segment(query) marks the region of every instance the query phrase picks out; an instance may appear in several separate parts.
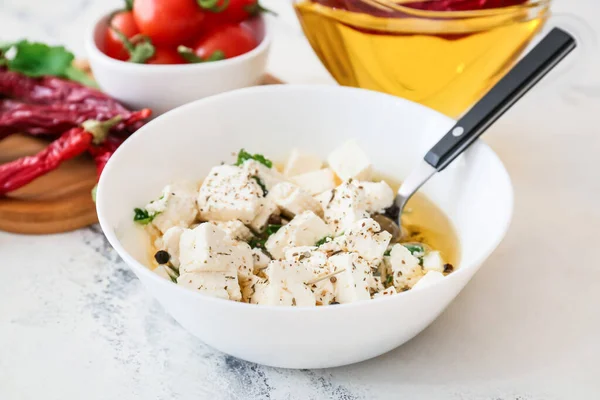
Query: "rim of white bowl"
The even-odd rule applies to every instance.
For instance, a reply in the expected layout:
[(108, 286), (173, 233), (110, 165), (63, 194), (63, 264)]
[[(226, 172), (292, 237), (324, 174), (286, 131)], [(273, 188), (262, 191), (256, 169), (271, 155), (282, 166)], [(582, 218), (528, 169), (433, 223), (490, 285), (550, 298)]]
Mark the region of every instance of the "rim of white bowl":
[[(331, 312), (341, 307), (346, 308), (368, 307), (372, 304), (377, 304), (384, 301), (389, 301), (418, 292), (434, 290), (440, 285), (444, 285), (451, 281), (468, 272), (466, 270), (482, 264), (496, 249), (503, 240), (511, 224), (514, 208), (514, 190), (510, 176), (499, 156), (483, 141), (479, 140), (472, 145), (481, 147), (487, 156), (495, 160), (498, 164), (509, 191), (510, 204), (507, 204), (507, 218), (502, 227), (502, 233), (496, 239), (487, 251), (468, 265), (462, 265), (443, 279), (435, 282), (425, 287), (398, 293), (392, 296), (383, 296), (379, 298), (343, 304), (313, 307), (302, 307), (253, 304), (224, 299), (210, 296), (176, 285), (176, 290), (180, 290), (182, 295), (192, 297), (200, 296), (208, 302), (217, 302), (222, 305), (229, 304), (233, 307), (247, 307), (251, 309), (272, 310), (278, 312)], [(201, 104), (217, 101), (236, 96), (241, 92), (274, 92), (282, 90), (307, 90), (316, 92), (343, 91), (356, 95), (357, 92), (377, 97), (387, 97), (401, 103), (408, 103), (419, 108), (425, 109), (450, 121), (454, 120), (436, 111), (415, 102), (383, 93), (363, 89), (330, 85), (287, 84), (285, 85), (275, 85), (259, 86), (237, 89), (201, 99), (185, 104), (159, 116), (148, 124), (159, 119), (176, 117), (176, 115)], [(113, 228), (104, 217), (102, 195), (107, 174), (102, 174), (98, 184), (97, 199), (97, 212), (100, 225), (104, 234), (111, 245), (130, 268), (135, 268), (142, 274), (147, 276), (163, 285), (173, 285), (172, 281), (164, 279), (154, 272), (147, 266), (139, 262), (122, 246)], [(124, 142), (115, 153), (116, 156), (124, 148), (135, 145), (135, 141), (143, 137), (144, 125)], [(109, 160), (104, 170), (110, 172), (113, 163)]]
[(253, 49), (241, 55), (231, 58), (214, 62), (187, 64), (141, 64), (118, 60), (110, 57), (100, 50), (95, 39), (95, 34), (100, 24), (107, 25), (108, 18), (115, 12), (120, 10), (117, 9), (103, 15), (93, 24), (87, 34), (85, 46), (89, 58), (94, 57), (103, 62), (112, 66), (131, 70), (160, 71), (165, 71), (178, 72), (198, 70), (208, 70), (242, 63), (261, 54), (269, 48), (271, 41), (271, 36), (267, 21), (264, 15), (260, 14), (254, 18), (261, 19), (264, 27), (264, 34), (260, 43)]

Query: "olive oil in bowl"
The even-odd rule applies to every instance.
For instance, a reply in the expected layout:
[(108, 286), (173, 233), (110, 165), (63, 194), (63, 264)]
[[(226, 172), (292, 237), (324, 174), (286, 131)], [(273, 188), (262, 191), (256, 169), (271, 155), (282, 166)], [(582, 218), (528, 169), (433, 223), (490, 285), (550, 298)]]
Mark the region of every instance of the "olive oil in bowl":
[[(508, 6), (497, 8), (461, 11), (433, 11), (402, 6), (389, 0), (301, 0), (294, 5), (304, 31), (315, 52), (332, 75), (340, 84), (385, 92), (423, 104), (452, 117), (457, 117), (465, 111), (505, 74), (538, 31), (542, 28), (548, 16), (549, 1), (509, 0), (501, 3)], [(380, 3), (393, 3), (389, 8)]]

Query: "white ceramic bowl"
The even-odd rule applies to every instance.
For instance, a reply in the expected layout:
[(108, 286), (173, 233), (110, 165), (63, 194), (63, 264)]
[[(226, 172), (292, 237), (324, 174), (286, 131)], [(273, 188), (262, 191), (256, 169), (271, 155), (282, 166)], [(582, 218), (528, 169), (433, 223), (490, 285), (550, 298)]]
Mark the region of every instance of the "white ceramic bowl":
[(368, 154), (379, 171), (402, 179), (435, 141), (453, 125), (452, 120), (436, 112), (411, 102), (375, 92), (331, 86), (307, 86), (279, 85), (244, 89), (198, 101), (172, 111), (152, 121), (133, 135), (111, 158), (101, 178), (97, 195), (97, 207), (100, 223), (109, 241), (152, 294), (182, 326), (206, 343), (235, 357), (272, 366), (294, 368), (314, 368), (339, 366), (365, 360), (389, 351), (411, 339), (431, 323), (457, 295), (503, 238), (512, 214), (513, 194), (509, 177), (500, 160), (487, 145), (478, 141), (459, 159), (442, 173), (434, 177), (422, 189), (452, 220), (460, 236), (462, 257), (458, 270), (434, 285), (375, 300), (326, 307), (306, 308), (263, 306), (234, 302), (206, 296), (178, 286), (158, 276), (145, 267), (151, 255), (144, 232), (132, 222), (133, 210), (156, 196), (165, 184), (177, 179), (202, 179), (212, 166), (231, 159), (231, 153), (241, 148), (265, 154), (279, 161), (284, 160), (293, 147), (299, 147), (324, 157), (335, 147), (350, 138), (356, 138)]
[(101, 89), (109, 95), (130, 106), (137, 109), (148, 107), (157, 115), (192, 101), (216, 94), (240, 88), (257, 85), (265, 72), (269, 48), (271, 39), (263, 15), (246, 22), (261, 40), (258, 46), (249, 52), (234, 58), (209, 63), (172, 65), (151, 65), (130, 63), (110, 58), (101, 51), (108, 22), (109, 15), (106, 15), (97, 22), (87, 36), (85, 46), (93, 74)]

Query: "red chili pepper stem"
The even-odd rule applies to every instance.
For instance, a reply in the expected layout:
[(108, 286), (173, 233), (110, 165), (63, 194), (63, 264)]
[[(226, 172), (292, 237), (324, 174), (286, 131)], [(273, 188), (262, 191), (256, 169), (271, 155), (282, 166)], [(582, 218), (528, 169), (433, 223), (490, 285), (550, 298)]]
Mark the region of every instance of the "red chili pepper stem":
[(82, 127), (93, 136), (93, 143), (97, 145), (104, 142), (108, 136), (110, 129), (117, 124), (122, 121), (122, 117), (118, 115), (106, 121), (88, 120), (82, 123)]

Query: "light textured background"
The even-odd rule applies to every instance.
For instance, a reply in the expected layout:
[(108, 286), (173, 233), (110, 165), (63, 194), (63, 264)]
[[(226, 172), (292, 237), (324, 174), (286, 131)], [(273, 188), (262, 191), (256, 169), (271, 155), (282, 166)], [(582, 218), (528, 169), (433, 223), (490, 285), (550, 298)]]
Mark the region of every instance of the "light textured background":
[[(0, 233), (0, 399), (90, 399), (341, 399), (469, 399), (480, 400), (600, 399), (600, 265), (596, 250), (600, 225), (600, 171), (595, 163), (600, 153), (600, 76), (599, 49), (587, 46), (599, 35), (600, 5), (593, 0), (564, 0), (555, 2), (554, 10), (578, 14), (580, 21), (560, 21), (582, 32), (585, 51), (574, 55), (566, 73), (553, 73), (501, 120), (485, 138), (504, 160), (514, 182), (517, 197), (514, 221), (504, 242), (447, 311), (429, 328), (406, 345), (379, 358), (353, 366), (322, 371), (292, 371), (261, 367), (234, 359), (209, 348), (179, 327), (144, 290), (103, 238), (98, 226), (62, 235), (31, 237)], [(83, 35), (98, 14), (121, 4), (116, 0), (0, 0), (0, 39), (6, 40), (24, 37), (64, 44), (83, 56)], [(280, 18), (270, 20), (275, 36), (269, 70), (290, 82), (333, 83), (300, 33), (288, 0), (264, 0), (264, 4), (280, 12)], [(581, 20), (597, 27), (591, 35), (582, 28)]]

